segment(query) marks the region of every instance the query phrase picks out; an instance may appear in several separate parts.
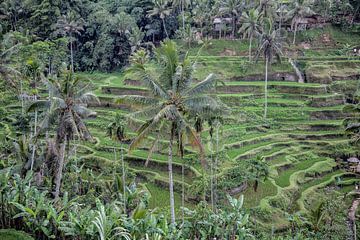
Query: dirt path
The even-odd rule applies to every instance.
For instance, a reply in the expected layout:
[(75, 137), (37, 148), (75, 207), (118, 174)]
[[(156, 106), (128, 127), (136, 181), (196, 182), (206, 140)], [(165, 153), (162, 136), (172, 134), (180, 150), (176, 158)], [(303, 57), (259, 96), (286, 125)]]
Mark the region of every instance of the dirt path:
[(355, 198), (357, 199), (354, 199), (350, 208), (348, 212), (348, 224), (350, 232), (350, 238), (348, 239), (355, 240), (356, 240), (356, 211), (360, 203), (360, 198)]

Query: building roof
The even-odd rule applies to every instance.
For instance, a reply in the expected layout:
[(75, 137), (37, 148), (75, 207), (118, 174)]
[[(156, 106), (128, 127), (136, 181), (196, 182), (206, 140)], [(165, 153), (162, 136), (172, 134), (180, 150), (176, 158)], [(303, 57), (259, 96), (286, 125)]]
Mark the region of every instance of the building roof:
[(354, 163), (360, 163), (360, 160), (359, 159), (355, 157), (350, 157), (352, 158), (348, 158), (347, 161), (347, 162)]

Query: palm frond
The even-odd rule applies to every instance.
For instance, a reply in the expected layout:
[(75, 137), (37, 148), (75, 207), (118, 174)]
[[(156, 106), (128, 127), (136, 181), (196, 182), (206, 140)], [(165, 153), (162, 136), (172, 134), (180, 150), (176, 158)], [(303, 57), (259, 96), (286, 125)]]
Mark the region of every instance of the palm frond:
[(159, 103), (159, 100), (156, 98), (144, 96), (136, 95), (123, 95), (118, 97), (113, 101), (117, 104), (129, 104), (137, 106), (151, 106), (155, 105)]
[(192, 96), (200, 94), (205, 92), (209, 90), (214, 88), (216, 83), (216, 79), (214, 74), (209, 74), (206, 79), (197, 84), (193, 87), (184, 92), (184, 95), (188, 96)]
[(99, 99), (98, 98), (95, 94), (90, 92), (85, 92), (87, 93), (82, 94), (80, 97), (76, 98), (76, 102), (83, 104), (96, 103), (100, 103)]
[(51, 106), (51, 102), (47, 100), (38, 100), (31, 102), (26, 108), (26, 112), (31, 112), (36, 110), (49, 108)]

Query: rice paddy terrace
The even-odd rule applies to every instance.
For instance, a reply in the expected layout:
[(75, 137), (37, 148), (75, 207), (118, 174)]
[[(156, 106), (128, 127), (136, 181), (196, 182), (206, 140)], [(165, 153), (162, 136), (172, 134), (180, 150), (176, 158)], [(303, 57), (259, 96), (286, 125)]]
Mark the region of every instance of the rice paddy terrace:
[[(214, 45), (197, 58), (196, 78), (200, 80), (210, 73), (214, 73), (226, 83), (217, 87), (217, 95), (232, 109), (232, 114), (226, 118), (220, 132), (220, 142), (221, 162), (219, 178), (240, 161), (260, 157), (265, 159), (270, 164), (270, 177), (259, 185), (256, 193), (251, 186), (243, 192), (246, 206), (257, 210), (255, 215), (259, 224), (269, 228), (281, 229), (287, 226), (286, 213), (308, 212), (318, 204), (322, 195), (331, 189), (345, 193), (351, 191), (358, 180), (357, 176), (347, 171), (341, 164), (341, 157), (351, 155), (359, 150), (349, 148), (340, 155), (349, 139), (344, 134), (342, 123), (344, 116), (342, 110), (347, 98), (338, 89), (333, 87), (338, 82), (353, 82), (359, 79), (356, 75), (360, 69), (360, 59), (331, 55), (336, 49), (329, 50), (327, 56), (323, 49), (313, 50), (311, 56), (298, 58), (299, 64), (306, 73), (306, 83), (299, 83), (290, 64), (285, 60), (280, 64), (273, 64), (269, 76), (268, 120), (263, 121), (264, 99), (263, 62), (249, 65), (245, 56), (223, 56), (224, 48), (224, 41), (214, 41)], [(91, 79), (97, 88), (96, 92), (100, 98), (101, 104), (92, 106), (99, 116), (87, 121), (96, 140), (95, 144), (79, 144), (79, 150), (86, 166), (100, 170), (104, 176), (115, 166), (113, 148), (120, 149), (120, 144), (108, 138), (105, 129), (117, 111), (124, 114), (132, 110), (126, 104), (120, 105), (114, 104), (114, 100), (118, 95), (139, 94), (148, 94), (139, 82), (128, 75), (120, 74), (96, 74), (81, 74)], [(160, 140), (160, 144), (151, 156), (149, 163), (145, 168), (149, 147), (145, 145), (140, 149), (127, 154), (125, 158), (129, 171), (137, 176), (141, 185), (151, 193), (151, 207), (168, 206), (168, 194), (167, 151), (165, 141)], [(187, 149), (185, 160), (185, 178), (181, 173), (183, 160), (178, 157), (174, 158), (174, 173), (177, 207), (181, 204), (181, 188), (182, 184), (188, 189), (200, 179), (203, 172), (193, 150)], [(210, 137), (204, 130), (202, 137), (209, 158), (211, 151)], [(242, 48), (241, 42), (231, 41), (226, 45), (235, 51)], [(130, 139), (135, 133), (128, 128), (127, 135)], [(186, 198), (191, 199), (191, 194), (189, 189)], [(189, 200), (185, 204), (191, 207), (193, 203)], [(125, 152), (128, 145), (123, 145)]]

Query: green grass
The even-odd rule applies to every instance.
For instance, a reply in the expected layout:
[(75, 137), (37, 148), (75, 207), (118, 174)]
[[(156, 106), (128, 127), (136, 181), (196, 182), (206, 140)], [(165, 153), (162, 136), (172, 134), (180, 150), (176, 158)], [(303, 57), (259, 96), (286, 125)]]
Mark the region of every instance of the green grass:
[[(167, 189), (163, 188), (160, 187), (152, 183), (146, 183), (146, 186), (149, 191), (151, 195), (151, 197), (149, 203), (149, 207), (152, 208), (159, 208), (157, 207), (165, 208), (169, 208), (169, 193)], [(181, 206), (181, 194), (174, 192), (175, 206), (178, 212)], [(189, 208), (193, 208), (194, 206), (193, 204), (185, 201), (185, 207)]]
[(322, 160), (324, 159), (318, 158), (314, 158), (316, 159), (310, 158), (307, 159), (295, 164), (288, 169), (281, 172), (277, 178), (275, 180), (276, 184), (281, 187), (286, 187), (290, 185), (290, 176), (295, 173), (299, 171), (307, 169), (317, 162)]
[(35, 240), (32, 237), (25, 233), (20, 231), (18, 231), (14, 229), (0, 229), (0, 239), (3, 240)]
[(243, 194), (244, 196), (244, 206), (247, 208), (255, 207), (258, 206), (261, 200), (262, 199), (269, 196), (275, 196), (277, 192), (277, 188), (268, 180), (259, 183), (257, 191), (255, 192), (251, 184), (250, 185), (245, 191)]

